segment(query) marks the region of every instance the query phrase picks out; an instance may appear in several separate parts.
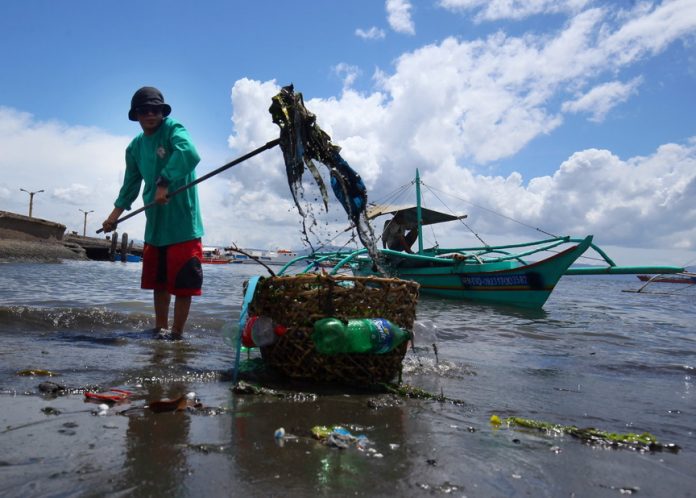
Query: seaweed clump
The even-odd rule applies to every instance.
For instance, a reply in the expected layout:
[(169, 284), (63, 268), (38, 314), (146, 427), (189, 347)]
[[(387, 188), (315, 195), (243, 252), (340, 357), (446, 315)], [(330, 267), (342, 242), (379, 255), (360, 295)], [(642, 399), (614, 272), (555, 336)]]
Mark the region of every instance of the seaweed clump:
[[(660, 443), (655, 436), (647, 432), (640, 433), (618, 433), (605, 431), (594, 428), (582, 428), (572, 425), (563, 425), (519, 417), (512, 416), (503, 420), (507, 425), (533, 429), (556, 435), (566, 434), (579, 439), (588, 444), (620, 449), (631, 449), (641, 451), (649, 451), (653, 452), (662, 451), (677, 453), (681, 448), (673, 443)], [(499, 425), (503, 422), (494, 414), (490, 421), (495, 425)]]

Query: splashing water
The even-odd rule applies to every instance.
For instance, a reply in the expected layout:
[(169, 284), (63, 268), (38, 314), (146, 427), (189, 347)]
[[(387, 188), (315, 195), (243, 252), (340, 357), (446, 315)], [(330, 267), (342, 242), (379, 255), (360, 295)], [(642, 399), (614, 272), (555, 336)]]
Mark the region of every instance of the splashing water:
[(334, 194), (347, 214), (358, 235), (361, 242), (374, 262), (379, 266), (380, 257), (374, 233), (366, 214), (367, 194), (365, 186), (359, 174), (352, 169), (340, 154), (340, 147), (332, 144), (330, 136), (316, 124), (316, 116), (305, 108), (302, 94), (294, 92), (293, 84), (285, 87), (273, 98), (269, 110), (273, 119), (280, 129), (280, 146), (283, 152), (288, 181), (295, 205), (303, 219), (302, 226), (304, 240), (312, 247), (307, 233), (312, 232), (317, 223), (312, 209), (303, 209), (299, 201), (304, 195), (302, 180), (305, 167), (309, 170), (319, 189), (324, 206), (328, 213), (329, 205), (327, 188), (314, 162), (319, 161), (329, 169), (331, 187)]

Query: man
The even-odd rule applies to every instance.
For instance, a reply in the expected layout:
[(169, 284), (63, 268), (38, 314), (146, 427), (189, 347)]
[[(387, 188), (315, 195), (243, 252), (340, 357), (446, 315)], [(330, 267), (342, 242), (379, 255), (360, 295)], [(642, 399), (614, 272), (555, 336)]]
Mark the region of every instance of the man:
[(417, 229), (407, 225), (402, 212), (397, 212), (392, 219), (385, 222), (382, 237), (383, 247), (396, 251), (404, 251), (410, 254), (413, 254), (411, 247), (417, 238), (418, 234)]
[[(132, 98), (128, 116), (131, 121), (138, 121), (143, 131), (135, 137), (126, 149), (126, 169), (123, 183), (111, 213), (103, 223), (104, 232), (116, 229), (116, 222), (124, 210), (129, 210), (144, 183), (142, 196), (144, 204), (155, 202), (155, 206), (145, 211), (146, 217), (141, 288), (153, 290), (155, 315), (155, 330), (161, 338), (181, 339), (189, 313), (192, 296), (201, 295), (203, 277), (201, 268), (202, 250), (201, 238), (204, 233), (196, 186), (190, 188), (169, 199), (168, 193), (195, 180), (195, 168), (201, 159), (187, 131), (181, 124), (169, 117), (172, 108), (165, 102), (162, 93), (154, 87), (143, 87), (136, 91)], [(169, 331), (169, 309), (172, 295), (176, 296), (171, 333)]]

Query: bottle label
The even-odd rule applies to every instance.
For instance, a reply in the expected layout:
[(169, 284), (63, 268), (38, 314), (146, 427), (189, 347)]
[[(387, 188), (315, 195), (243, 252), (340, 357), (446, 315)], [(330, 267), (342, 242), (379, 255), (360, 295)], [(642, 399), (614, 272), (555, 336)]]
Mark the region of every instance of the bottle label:
[(379, 354), (385, 353), (391, 351), (392, 345), (393, 333), (391, 329), (391, 325), (388, 320), (380, 318), (373, 318), (369, 320), (372, 323), (371, 334), (372, 352)]
[(252, 329), (256, 320), (260, 317), (256, 316), (250, 316), (246, 322), (243, 330), (242, 335), (241, 341), (243, 346), (249, 348), (256, 347), (253, 340), (252, 333)]

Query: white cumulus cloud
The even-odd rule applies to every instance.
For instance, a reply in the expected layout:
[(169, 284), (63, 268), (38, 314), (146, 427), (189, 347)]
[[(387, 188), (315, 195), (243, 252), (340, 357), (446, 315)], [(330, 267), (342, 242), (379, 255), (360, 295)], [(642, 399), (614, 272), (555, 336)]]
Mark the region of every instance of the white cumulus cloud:
[(338, 75), (343, 81), (343, 85), (344, 89), (350, 88), (358, 77), (360, 76), (361, 72), (360, 68), (358, 66), (352, 65), (345, 63), (340, 63), (333, 67), (333, 70), (337, 76)]
[(479, 21), (493, 21), (505, 19), (512, 19), (519, 20), (533, 15), (544, 14), (569, 13), (577, 12), (587, 5), (592, 0), (440, 0), (439, 5), (446, 9), (454, 11), (477, 11), (475, 19)]
[[(12, 176), (4, 173), (0, 181), (0, 191), (9, 192), (3, 203), (5, 210), (24, 213), (28, 204), (28, 196), (20, 188), (32, 191), (45, 190), (34, 196), (33, 216), (61, 222), (74, 229), (79, 227), (82, 232), (83, 215), (79, 209), (96, 211), (88, 217), (88, 227), (93, 233), (110, 212), (119, 189), (125, 168), (124, 151), (129, 141), (128, 137), (115, 136), (99, 129), (80, 126), (71, 126), (65, 123), (39, 120), (30, 114), (6, 107), (0, 107), (0, 170), (4, 172), (12, 171)], [(135, 231), (143, 233), (144, 225)]]
[(374, 26), (366, 30), (359, 28), (355, 29), (355, 35), (360, 38), (372, 40), (382, 39), (386, 37), (385, 31), (381, 29)]
[(407, 34), (415, 34), (415, 25), (411, 16), (412, 3), (407, 0), (386, 0), (387, 19), (390, 26), (396, 32)]
[(601, 84), (593, 88), (583, 95), (574, 100), (570, 101), (564, 102), (562, 106), (563, 111), (572, 113), (585, 112), (591, 114), (591, 121), (599, 122), (603, 121), (609, 111), (617, 105), (628, 100), (630, 96), (636, 93), (637, 89), (641, 82), (642, 78), (638, 77), (627, 83), (615, 81)]

